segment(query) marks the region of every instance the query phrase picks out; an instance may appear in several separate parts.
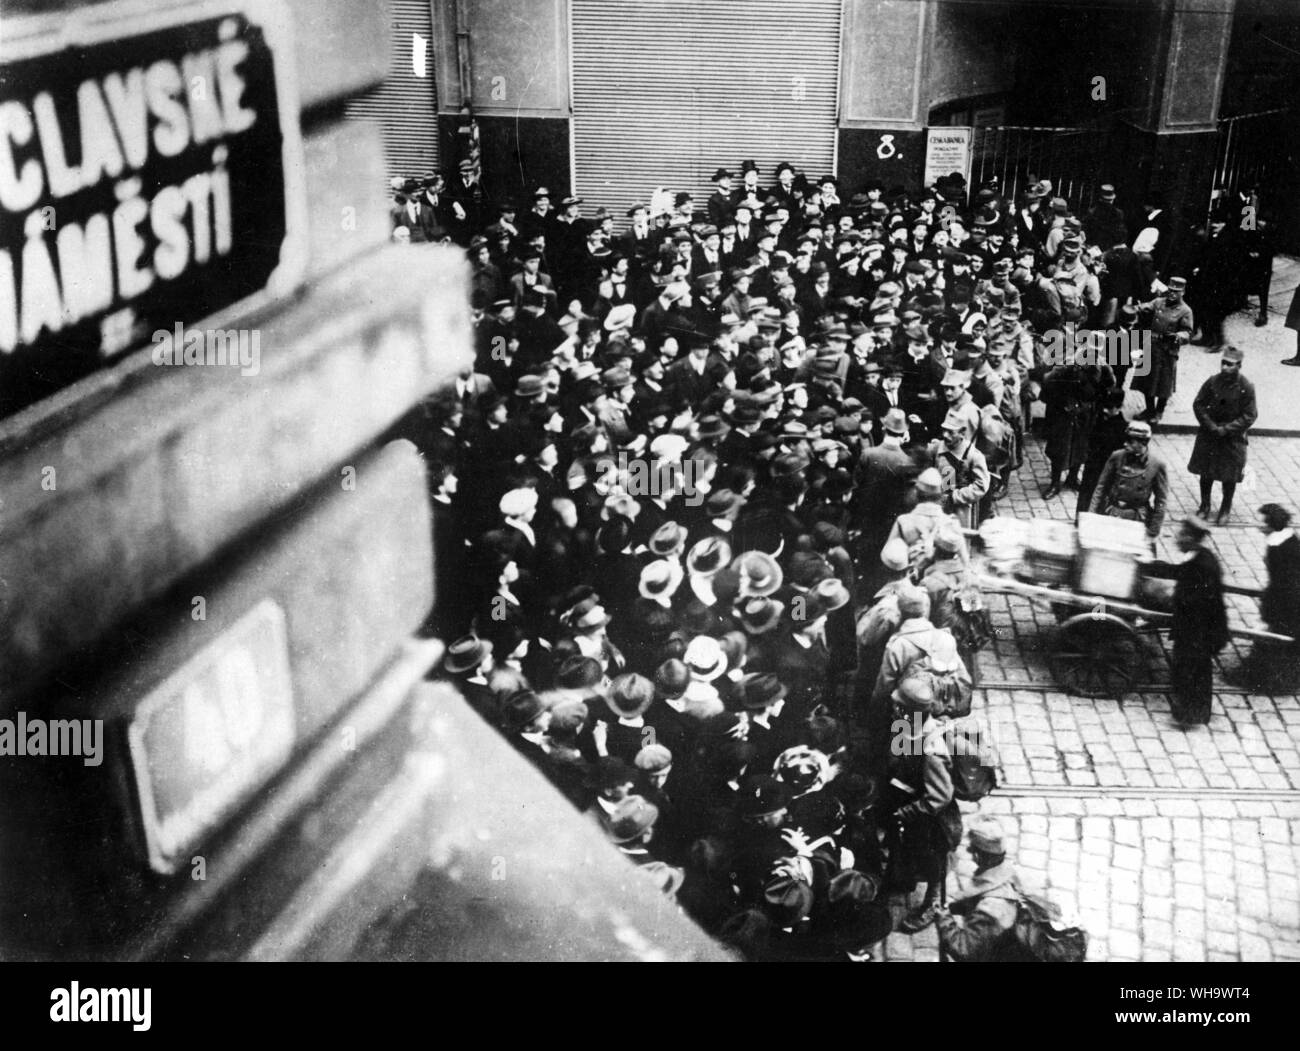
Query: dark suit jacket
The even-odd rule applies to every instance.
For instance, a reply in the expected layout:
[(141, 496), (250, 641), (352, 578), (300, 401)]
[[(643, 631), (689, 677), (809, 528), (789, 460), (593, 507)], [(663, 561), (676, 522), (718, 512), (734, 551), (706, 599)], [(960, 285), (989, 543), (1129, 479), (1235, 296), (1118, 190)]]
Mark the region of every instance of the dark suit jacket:
[(1268, 570), (1268, 584), (1261, 599), (1260, 608), (1261, 616), (1271, 631), (1296, 637), (1300, 635), (1300, 539), (1293, 535), (1280, 544), (1266, 549), (1266, 566)]
[(1171, 639), (1178, 648), (1215, 653), (1221, 650), (1229, 638), (1223, 593), (1221, 568), (1215, 554), (1201, 547), (1189, 561), (1179, 563), (1153, 562), (1146, 565), (1148, 575), (1175, 580), (1171, 630)]

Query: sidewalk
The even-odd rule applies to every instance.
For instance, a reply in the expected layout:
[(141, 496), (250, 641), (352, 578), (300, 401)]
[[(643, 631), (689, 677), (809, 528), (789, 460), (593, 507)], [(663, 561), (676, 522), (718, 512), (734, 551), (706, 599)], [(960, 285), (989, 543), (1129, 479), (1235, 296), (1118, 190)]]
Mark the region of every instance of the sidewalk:
[[(1281, 365), (1281, 360), (1296, 354), (1296, 333), (1282, 325), (1293, 294), (1300, 281), (1300, 258), (1281, 256), (1276, 258), (1270, 296), (1269, 323), (1264, 328), (1253, 327), (1257, 309), (1253, 297), (1248, 309), (1228, 317), (1225, 328), (1228, 341), (1241, 349), (1245, 356), (1242, 373), (1253, 382), (1256, 390), (1259, 416), (1251, 434), (1266, 433), (1300, 435), (1300, 369)], [(1191, 405), (1204, 380), (1218, 371), (1220, 356), (1201, 347), (1189, 345), (1181, 353), (1176, 391), (1166, 410), (1161, 430), (1166, 432), (1198, 429)]]

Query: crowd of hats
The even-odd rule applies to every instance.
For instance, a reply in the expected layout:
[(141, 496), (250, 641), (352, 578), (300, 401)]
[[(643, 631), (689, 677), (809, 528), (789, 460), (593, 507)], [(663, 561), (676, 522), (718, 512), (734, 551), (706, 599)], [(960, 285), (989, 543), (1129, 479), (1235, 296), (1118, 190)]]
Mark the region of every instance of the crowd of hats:
[[(815, 930), (801, 945), (830, 956), (860, 949), (889, 930), (879, 893), (883, 859), (871, 815), (878, 785), (855, 763), (849, 697), (862, 687), (854, 620), (874, 599), (878, 571), (906, 568), (907, 549), (862, 566), (856, 538), (877, 509), (860, 499), (858, 465), (865, 450), (889, 439), (912, 457), (917, 498), (936, 499), (944, 487), (929, 442), (967, 419), (947, 414), (944, 386), (968, 387), (991, 369), (1020, 369), (1021, 297), (1032, 282), (1078, 268), (1080, 225), (1046, 183), (1030, 191), (1048, 204), (1041, 240), (1011, 248), (1013, 203), (992, 183), (970, 195), (959, 177), (915, 193), (868, 182), (842, 200), (835, 177), (810, 182), (786, 164), (761, 188), (753, 162), (715, 172), (718, 193), (698, 206), (686, 193), (631, 207), (619, 232), (610, 213), (582, 216), (583, 201), (538, 189), (525, 208), (503, 201), (471, 245), (477, 363), (403, 425), (429, 462), (439, 602), (428, 627), (449, 641), (443, 667), (469, 702), (701, 923), (752, 945), (755, 924), (771, 934)], [(906, 683), (894, 700), (918, 710), (931, 706), (918, 683)]]

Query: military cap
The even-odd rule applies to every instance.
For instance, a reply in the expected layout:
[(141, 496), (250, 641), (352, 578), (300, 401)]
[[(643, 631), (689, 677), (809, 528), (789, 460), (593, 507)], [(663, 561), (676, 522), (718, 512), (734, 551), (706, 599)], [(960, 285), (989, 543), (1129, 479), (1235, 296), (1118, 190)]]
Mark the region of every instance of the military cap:
[(972, 848), (986, 854), (997, 855), (1005, 855), (1005, 836), (1000, 822), (992, 815), (976, 815), (971, 819), (969, 827), (969, 841)]
[(1137, 438), (1148, 442), (1152, 436), (1152, 430), (1149, 424), (1142, 421), (1134, 420), (1129, 423), (1125, 432), (1126, 437)]
[(1171, 290), (1181, 291), (1185, 290), (1187, 286), (1187, 282), (1185, 278), (1180, 276), (1174, 276), (1169, 279), (1168, 286)]
[(1237, 363), (1241, 363), (1245, 359), (1242, 350), (1234, 345), (1228, 344), (1223, 347), (1221, 358), (1222, 362)]

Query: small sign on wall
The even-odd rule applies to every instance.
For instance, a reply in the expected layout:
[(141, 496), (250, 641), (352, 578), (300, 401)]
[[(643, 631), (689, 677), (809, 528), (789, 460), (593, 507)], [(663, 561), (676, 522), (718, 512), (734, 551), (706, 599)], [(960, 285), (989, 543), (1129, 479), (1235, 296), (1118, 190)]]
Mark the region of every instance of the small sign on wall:
[(927, 129), (923, 184), (930, 187), (937, 180), (958, 171), (965, 179), (969, 180), (971, 161), (971, 149), (972, 129), (968, 127), (932, 127)]

